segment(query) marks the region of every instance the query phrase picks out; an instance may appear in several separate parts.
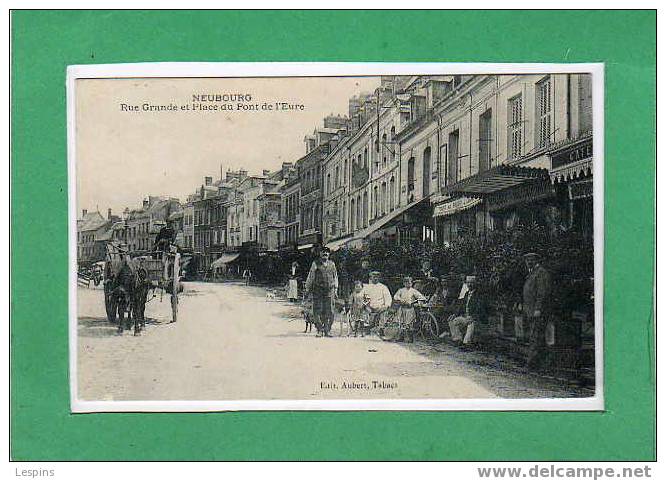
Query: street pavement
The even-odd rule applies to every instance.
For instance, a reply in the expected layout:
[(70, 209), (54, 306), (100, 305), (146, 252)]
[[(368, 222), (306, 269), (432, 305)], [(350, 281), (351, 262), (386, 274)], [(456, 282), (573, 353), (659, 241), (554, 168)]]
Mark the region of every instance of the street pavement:
[(317, 338), (314, 333), (304, 333), (304, 323), (298, 306), (279, 299), (269, 298), (263, 288), (239, 284), (185, 283), (185, 289), (180, 299), (178, 323), (171, 323), (169, 296), (153, 298), (146, 306), (147, 327), (140, 336), (133, 336), (131, 331), (118, 336), (115, 326), (106, 321), (102, 289), (96, 288), (78, 288), (78, 387), (80, 400), (227, 400), (260, 399), (417, 399), (564, 397), (590, 395), (562, 382), (527, 374), (512, 361), (490, 354), (463, 351), (444, 342), (436, 345), (420, 342), (413, 344), (385, 342), (374, 336), (362, 338), (348, 337), (345, 329), (340, 337), (339, 323), (334, 325), (332, 338)]

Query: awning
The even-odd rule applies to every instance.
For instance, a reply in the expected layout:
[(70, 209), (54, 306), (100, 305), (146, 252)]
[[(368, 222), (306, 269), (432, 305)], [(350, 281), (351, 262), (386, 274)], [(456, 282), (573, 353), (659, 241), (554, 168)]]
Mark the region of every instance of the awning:
[(440, 203), (434, 206), (433, 217), (439, 217), (448, 216), (469, 209), (479, 204), (483, 201), (478, 198), (472, 198), (463, 196), (458, 198), (448, 200), (448, 201)]
[(236, 260), (240, 255), (239, 253), (235, 253), (233, 254), (224, 254), (213, 262), (211, 264), (211, 268), (216, 268), (221, 267), (225, 264), (231, 263), (232, 262)]
[(310, 248), (314, 247), (314, 244), (310, 244), (312, 243), (308, 244), (300, 245), (298, 247), (299, 250), (311, 249)]
[(346, 244), (352, 240), (352, 238), (350, 237), (345, 237), (345, 238), (332, 241), (326, 244), (326, 247), (332, 251), (335, 251)]
[(430, 198), (426, 197), (401, 207), (400, 207), (388, 215), (364, 229), (356, 233), (352, 240), (359, 239), (364, 239), (373, 233), (382, 228), (410, 209), (423, 202), (428, 200)]
[(501, 191), (529, 182), (537, 180), (549, 179), (548, 169), (546, 169), (504, 165), (500, 165), (469, 177), (450, 186), (444, 188), (443, 193), (450, 195), (453, 194), (462, 194), (471, 197), (481, 197)]
[(553, 183), (570, 181), (589, 175), (593, 172), (593, 159), (592, 157), (553, 169), (550, 173), (550, 178)]

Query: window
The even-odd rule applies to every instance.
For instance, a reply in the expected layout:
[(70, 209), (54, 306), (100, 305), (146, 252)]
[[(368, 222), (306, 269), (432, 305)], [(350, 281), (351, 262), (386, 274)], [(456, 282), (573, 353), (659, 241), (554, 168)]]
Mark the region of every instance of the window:
[(408, 162), (407, 185), (408, 194), (413, 191), (415, 187), (415, 161), (414, 157), (411, 157)]
[(389, 207), (390, 211), (393, 211), (395, 207), (395, 178), (391, 176), (389, 187)]
[(345, 159), (344, 163), (343, 182), (343, 183), (347, 184), (348, 180), (348, 159)]
[(387, 212), (387, 207), (386, 205), (388, 201), (387, 190), (387, 186), (386, 182), (383, 182), (381, 188), (381, 195), (380, 199), (381, 205), (381, 212), (384, 216)]
[(350, 204), (350, 216), (349, 221), (350, 229), (353, 233), (356, 227), (355, 216), (355, 210), (356, 204), (355, 199), (351, 199)]
[(379, 217), (381, 209), (380, 207), (380, 203), (379, 192), (378, 186), (375, 185), (373, 189), (374, 201), (374, 217)]
[(490, 108), (479, 117), (479, 172), (489, 169), (491, 165), (492, 117), (492, 110)]
[(551, 84), (550, 77), (548, 77), (536, 84), (536, 99), (538, 126), (537, 135), (537, 143), (538, 147), (545, 147), (550, 143), (551, 127)]
[(460, 173), (459, 150), (459, 130), (455, 130), (449, 134), (448, 149), (447, 158), (448, 156), (448, 175), (449, 185), (453, 184), (459, 180)]
[(519, 95), (512, 98), (508, 101), (508, 149), (509, 159), (516, 159), (522, 156), (522, 120), (523, 116), (522, 107), (522, 96)]
[(423, 178), (422, 193), (422, 197), (426, 197), (430, 194), (431, 170), (431, 148), (427, 147), (424, 151), (423, 156)]

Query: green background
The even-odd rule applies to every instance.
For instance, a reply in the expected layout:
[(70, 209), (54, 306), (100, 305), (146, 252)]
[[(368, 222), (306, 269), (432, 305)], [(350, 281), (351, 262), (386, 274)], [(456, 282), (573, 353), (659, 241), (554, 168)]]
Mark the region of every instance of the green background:
[[(250, 459), (583, 460), (649, 460), (655, 458), (655, 380), (653, 299), (655, 235), (656, 16), (654, 12), (555, 11), (439, 12), (320, 12), (27, 11), (12, 12), (11, 281), (11, 453), (14, 460), (114, 460), (118, 459), (185, 460)], [(69, 414), (68, 340), (67, 175), (65, 82), (66, 65), (156, 61), (604, 62), (606, 66), (605, 145), (605, 350), (606, 412), (575, 413), (481, 412), (377, 412), (373, 413), (261, 412), (189, 414)]]

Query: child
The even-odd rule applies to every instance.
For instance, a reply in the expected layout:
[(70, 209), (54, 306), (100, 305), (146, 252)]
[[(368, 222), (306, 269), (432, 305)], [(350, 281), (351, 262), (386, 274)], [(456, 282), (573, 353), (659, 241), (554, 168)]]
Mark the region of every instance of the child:
[(298, 299), (298, 281), (296, 277), (292, 275), (288, 281), (287, 290), (287, 297), (290, 302), (296, 302)]
[(368, 321), (369, 315), (367, 307), (368, 305), (368, 300), (363, 291), (363, 283), (358, 279), (354, 284), (354, 289), (349, 298), (350, 314), (350, 318), (354, 334), (354, 337), (357, 337), (358, 330), (361, 329), (361, 337), (365, 337), (365, 331), (369, 325)]
[(414, 322), (416, 319), (416, 313), (414, 305), (419, 302), (423, 302), (427, 301), (424, 295), (413, 287), (413, 280), (410, 276), (406, 276), (403, 280), (404, 287), (398, 290), (394, 296), (394, 300), (398, 303), (399, 307), (397, 315), (400, 323), (400, 334), (399, 341), (404, 341), (407, 336), (409, 342), (414, 342)]

